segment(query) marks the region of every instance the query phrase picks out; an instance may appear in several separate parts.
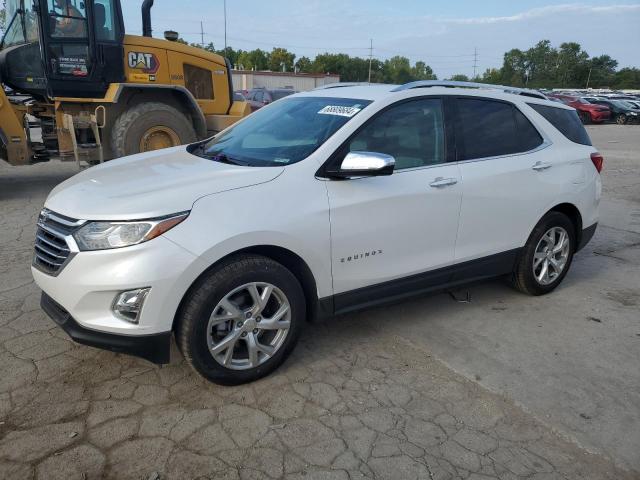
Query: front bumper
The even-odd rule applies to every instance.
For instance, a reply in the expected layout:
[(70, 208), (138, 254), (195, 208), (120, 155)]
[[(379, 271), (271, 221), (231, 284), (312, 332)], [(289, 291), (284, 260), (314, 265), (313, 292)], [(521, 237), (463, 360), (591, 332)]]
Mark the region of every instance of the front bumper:
[[(159, 334), (171, 330), (175, 314), (182, 298), (194, 279), (190, 270), (197, 261), (195, 256), (162, 236), (147, 242), (127, 248), (77, 253), (57, 275), (53, 276), (32, 267), (32, 274), (37, 285), (72, 317), (82, 328), (116, 335), (137, 336)], [(138, 319), (138, 323), (131, 323), (116, 316), (111, 308), (114, 300), (120, 292), (139, 288), (151, 288)]]
[(65, 309), (42, 291), (41, 300), (41, 309), (75, 341), (81, 344), (136, 356), (150, 361), (157, 364), (165, 364), (170, 362), (170, 347), (171, 331), (147, 335), (134, 336), (130, 335), (120, 335), (92, 330), (81, 326)]

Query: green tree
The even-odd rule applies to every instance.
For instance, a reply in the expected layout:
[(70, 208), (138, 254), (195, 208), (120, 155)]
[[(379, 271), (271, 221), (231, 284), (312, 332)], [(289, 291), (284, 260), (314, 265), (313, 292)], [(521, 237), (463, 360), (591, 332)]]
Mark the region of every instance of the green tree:
[(404, 84), (413, 80), (412, 71), (409, 59), (402, 56), (394, 56), (384, 62), (384, 68), (383, 66), (385, 81), (388, 83)]
[(624, 68), (615, 73), (612, 88), (619, 89), (640, 89), (640, 69), (636, 68)]
[(601, 56), (591, 58), (589, 65), (589, 70), (590, 72), (587, 77), (588, 85), (585, 82), (585, 86), (593, 87), (597, 88), (610, 86), (614, 83), (618, 62), (608, 55), (599, 55)]
[(483, 83), (498, 84), (502, 81), (502, 73), (501, 69), (492, 68), (486, 70), (482, 75), (480, 79)]
[(284, 48), (274, 47), (272, 51), (269, 55), (268, 66), (271, 71), (292, 71), (294, 65), (295, 55)]
[(463, 74), (454, 74), (456, 75), (452, 75), (449, 80), (456, 81), (463, 81), (465, 82), (469, 81), (469, 77), (467, 75)]
[(301, 56), (295, 63), (295, 68), (296, 68), (298, 72), (305, 73), (310, 73), (312, 70), (313, 62), (307, 57), (305, 56)]
[(248, 70), (267, 70), (269, 67), (269, 60), (268, 53), (260, 49), (249, 51), (245, 51), (241, 53), (238, 58), (237, 63), (241, 68)]
[(427, 65), (424, 61), (417, 61), (414, 66), (411, 70), (412, 75), (415, 80), (437, 80), (437, 76), (434, 73), (431, 67)]

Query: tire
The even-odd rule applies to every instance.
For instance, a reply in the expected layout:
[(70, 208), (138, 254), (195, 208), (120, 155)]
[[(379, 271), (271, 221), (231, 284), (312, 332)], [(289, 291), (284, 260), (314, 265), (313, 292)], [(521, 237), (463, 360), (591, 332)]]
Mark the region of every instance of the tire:
[[(295, 346), (305, 322), (306, 308), (304, 293), (297, 279), (287, 268), (268, 258), (255, 255), (233, 256), (214, 268), (196, 283), (184, 301), (178, 316), (175, 331), (177, 345), (190, 366), (208, 380), (221, 385), (236, 385), (254, 381), (271, 373), (285, 361)], [(253, 284), (274, 286), (263, 312), (256, 311), (248, 313), (250, 297), (245, 285)], [(261, 330), (259, 326), (271, 323), (283, 304), (282, 297), (289, 303), (289, 313), (282, 318), (290, 322), (286, 333), (269, 329)], [(250, 365), (249, 346), (253, 341), (262, 347), (266, 345), (278, 345), (271, 355), (258, 350), (254, 364)], [(234, 334), (228, 367), (223, 364), (230, 350), (226, 349), (216, 352), (218, 357), (214, 358), (210, 345), (219, 347)], [(231, 319), (231, 310), (239, 310), (241, 314)], [(225, 301), (233, 303), (233, 309), (227, 310)], [(258, 286), (258, 294), (265, 295), (266, 289), (260, 290)], [(224, 323), (213, 318), (229, 318)], [(210, 329), (210, 321), (215, 323)]]
[[(542, 218), (531, 233), (519, 258), (515, 269), (510, 278), (510, 282), (513, 287), (523, 293), (536, 296), (546, 294), (552, 291), (562, 282), (570, 267), (576, 248), (576, 234), (574, 225), (567, 216), (559, 212), (551, 212)], [(547, 243), (543, 237), (554, 228), (557, 235), (562, 229), (566, 232), (568, 241), (567, 255), (560, 273), (553, 278), (549, 278), (549, 283), (540, 282), (536, 277), (538, 273), (542, 273), (544, 261), (536, 267), (533, 262), (535, 257), (537, 262), (536, 253), (541, 256), (545, 254), (543, 250)], [(559, 263), (557, 257), (562, 258), (561, 254), (556, 254), (556, 262)], [(550, 272), (555, 269), (549, 264), (548, 271)], [(547, 260), (547, 265), (551, 261)]]
[(623, 125), (627, 123), (627, 118), (625, 114), (618, 114), (616, 117), (616, 123), (620, 125)]
[(592, 121), (590, 113), (582, 111), (582, 112), (579, 113), (579, 117), (580, 117), (582, 123), (586, 125), (592, 123)]
[[(111, 139), (110, 143), (113, 156), (115, 158), (147, 151), (194, 142), (197, 138), (193, 125), (188, 116), (172, 106), (157, 102), (150, 102), (146, 103), (140, 103), (123, 112), (115, 121), (111, 130)], [(148, 143), (148, 149), (140, 145), (153, 138), (157, 140), (153, 143)]]

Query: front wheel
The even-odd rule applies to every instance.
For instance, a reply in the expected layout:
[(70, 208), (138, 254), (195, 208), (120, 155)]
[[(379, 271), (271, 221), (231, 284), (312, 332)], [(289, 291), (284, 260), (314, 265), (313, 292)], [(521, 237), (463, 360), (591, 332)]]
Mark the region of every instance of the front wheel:
[(282, 265), (268, 258), (254, 255), (236, 256), (216, 267), (198, 282), (185, 300), (176, 328), (176, 338), (178, 346), (188, 363), (199, 373), (212, 382), (224, 385), (236, 385), (256, 380), (267, 375), (283, 363), (295, 346), (305, 319), (305, 300), (303, 291), (296, 277)]
[(526, 243), (511, 279), (511, 284), (520, 291), (531, 295), (541, 295), (551, 292), (560, 284), (570, 267), (576, 246), (576, 236), (574, 226), (567, 216), (559, 212), (550, 212), (537, 224)]
[(190, 143), (196, 141), (196, 134), (191, 121), (188, 116), (172, 106), (157, 102), (149, 102), (136, 104), (125, 111), (115, 120), (111, 133), (111, 149), (115, 158), (138, 153), (156, 150)]
[(620, 125), (623, 125), (627, 123), (627, 118), (625, 114), (620, 114), (616, 116), (616, 123)]

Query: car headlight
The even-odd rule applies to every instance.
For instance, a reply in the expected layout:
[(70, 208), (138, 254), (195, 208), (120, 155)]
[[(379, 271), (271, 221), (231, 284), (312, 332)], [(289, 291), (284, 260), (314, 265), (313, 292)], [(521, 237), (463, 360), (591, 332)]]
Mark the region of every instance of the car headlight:
[(164, 233), (180, 223), (187, 218), (189, 212), (182, 212), (159, 218), (136, 221), (116, 221), (112, 222), (96, 221), (90, 222), (81, 227), (73, 236), (80, 250), (85, 251), (119, 248), (138, 244), (150, 240)]

